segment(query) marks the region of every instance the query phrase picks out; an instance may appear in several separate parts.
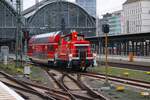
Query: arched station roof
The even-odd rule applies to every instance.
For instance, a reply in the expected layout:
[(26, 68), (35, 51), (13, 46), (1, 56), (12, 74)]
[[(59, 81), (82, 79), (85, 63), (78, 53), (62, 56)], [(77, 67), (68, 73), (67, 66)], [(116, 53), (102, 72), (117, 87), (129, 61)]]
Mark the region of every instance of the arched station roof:
[(7, 6), (7, 8), (10, 12), (16, 16), (17, 13), (13, 7), (5, 0), (0, 0), (0, 4), (1, 2), (6, 8)]
[(77, 5), (73, 3), (65, 1), (61, 1), (57, 2), (53, 2), (47, 3), (45, 4), (41, 7), (30, 17), (29, 17), (27, 21), (30, 33), (33, 34), (39, 34), (47, 32), (58, 31), (62, 30), (68, 32), (66, 31), (74, 30), (78, 31), (80, 34), (84, 34), (86, 36), (95, 36), (96, 32), (96, 26), (94, 18), (87, 13), (84, 9)]

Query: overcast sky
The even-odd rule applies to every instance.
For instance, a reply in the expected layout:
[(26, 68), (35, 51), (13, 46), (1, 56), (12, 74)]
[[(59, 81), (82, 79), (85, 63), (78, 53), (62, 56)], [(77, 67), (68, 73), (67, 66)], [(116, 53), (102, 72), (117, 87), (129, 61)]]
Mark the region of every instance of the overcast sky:
[[(99, 16), (108, 12), (112, 12), (117, 10), (121, 10), (122, 8), (122, 4), (127, 0), (97, 0), (97, 6), (98, 16)], [(35, 4), (35, 0), (24, 0), (24, 9), (25, 9)], [(67, 0), (73, 2), (75, 1), (73, 0)], [(40, 1), (42, 0), (38, 0)]]

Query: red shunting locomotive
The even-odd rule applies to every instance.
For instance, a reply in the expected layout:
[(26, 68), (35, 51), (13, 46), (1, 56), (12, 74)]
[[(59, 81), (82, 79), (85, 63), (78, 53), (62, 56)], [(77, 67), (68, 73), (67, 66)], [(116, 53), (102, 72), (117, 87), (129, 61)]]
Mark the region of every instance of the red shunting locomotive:
[(93, 66), (94, 61), (93, 60), (93, 54), (90, 46), (90, 42), (84, 39), (84, 36), (77, 33), (78, 32), (73, 32), (70, 34), (62, 36), (62, 32), (53, 32), (49, 33), (38, 35), (33, 36), (29, 41), (29, 44), (28, 55), (31, 61), (38, 63), (42, 63), (57, 67), (58, 66), (63, 66), (69, 68), (73, 68), (82, 69), (86, 70), (87, 67)]

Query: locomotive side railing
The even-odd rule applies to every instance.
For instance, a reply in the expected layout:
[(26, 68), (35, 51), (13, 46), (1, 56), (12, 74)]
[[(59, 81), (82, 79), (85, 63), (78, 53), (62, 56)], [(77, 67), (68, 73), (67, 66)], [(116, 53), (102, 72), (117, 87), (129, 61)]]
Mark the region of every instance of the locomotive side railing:
[[(70, 53), (71, 55), (71, 56), (75, 58), (75, 57), (78, 58), (76, 57), (80, 58), (89, 57), (93, 57), (93, 53), (97, 53), (96, 52), (94, 48), (90, 48), (90, 49), (87, 47), (82, 47), (82, 45), (80, 49), (80, 47), (76, 47), (76, 49), (70, 49), (68, 48), (70, 47), (66, 48), (66, 45), (64, 45), (63, 48), (59, 49), (61, 48), (57, 49), (56, 49), (53, 51), (55, 52), (50, 55), (54, 55), (52, 58), (56, 56), (55, 55), (55, 54), (58, 55), (65, 56), (69, 58)], [(40, 51), (36, 52), (37, 51), (33, 52), (33, 57), (38, 58), (44, 59), (48, 59), (49, 55), (48, 57), (48, 51), (44, 51), (38, 52)]]
[[(93, 57), (93, 53), (96, 53), (94, 49), (92, 49), (88, 50), (87, 48), (77, 49), (71, 49), (67, 48), (69, 49), (60, 49), (56, 51), (62, 54), (59, 55), (69, 56), (69, 54), (72, 54), (72, 57), (81, 57), (81, 55), (84, 55), (84, 57)], [(84, 53), (86, 54), (83, 54)]]

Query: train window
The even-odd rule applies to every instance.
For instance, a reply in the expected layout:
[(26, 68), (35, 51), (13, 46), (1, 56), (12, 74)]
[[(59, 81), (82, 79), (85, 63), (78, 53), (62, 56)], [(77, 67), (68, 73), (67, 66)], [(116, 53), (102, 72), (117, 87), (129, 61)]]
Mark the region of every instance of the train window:
[(48, 48), (49, 51), (54, 51), (54, 46), (53, 45), (49, 45)]
[(59, 41), (58, 45), (61, 45), (62, 43), (62, 37)]
[(43, 38), (38, 38), (33, 42), (36, 43), (45, 43), (49, 42), (49, 38), (45, 37)]
[(28, 52), (32, 52), (33, 48), (32, 50), (32, 46), (28, 46), (27, 49), (28, 47)]
[(79, 36), (78, 35), (77, 40), (84, 40), (84, 37), (83, 36)]
[(71, 36), (68, 36), (63, 39), (66, 41), (71, 41)]

